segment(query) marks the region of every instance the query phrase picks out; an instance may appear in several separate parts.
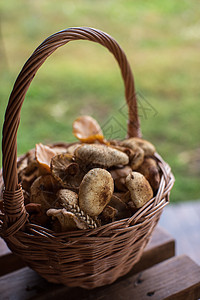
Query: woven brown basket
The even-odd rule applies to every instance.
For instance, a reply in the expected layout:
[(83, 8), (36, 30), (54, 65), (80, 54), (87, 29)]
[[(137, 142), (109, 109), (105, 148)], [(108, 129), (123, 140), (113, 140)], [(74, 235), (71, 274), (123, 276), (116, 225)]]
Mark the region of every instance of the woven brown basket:
[(47, 58), (59, 47), (73, 40), (87, 40), (99, 43), (108, 49), (115, 57), (121, 70), (125, 88), (125, 96), (129, 111), (128, 132), (128, 137), (141, 136), (139, 124), (132, 72), (124, 52), (113, 38), (104, 32), (90, 28), (81, 27), (79, 28), (70, 28), (56, 33), (45, 40), (33, 53), (23, 67), (15, 83), (10, 97), (5, 116), (2, 145), (3, 157), (3, 171), (4, 189), (3, 193), (4, 211), (0, 220), (0, 234), (4, 239), (11, 250), (21, 258), (33, 269), (50, 282), (61, 283), (70, 286), (77, 286), (89, 289), (112, 283), (119, 277), (124, 275), (132, 269), (135, 263), (139, 260), (152, 232), (158, 221), (163, 208), (169, 201), (169, 194), (174, 182), (174, 178), (169, 167), (157, 153), (155, 156), (162, 173), (160, 185), (156, 196), (149, 201), (130, 218), (116, 221), (94, 229), (60, 233), (55, 233), (50, 230), (29, 222), (28, 215), (24, 206), (24, 200), (22, 190), (18, 183), (17, 164), (17, 132), (20, 120), (20, 111), (27, 91), (31, 82), (37, 71)]

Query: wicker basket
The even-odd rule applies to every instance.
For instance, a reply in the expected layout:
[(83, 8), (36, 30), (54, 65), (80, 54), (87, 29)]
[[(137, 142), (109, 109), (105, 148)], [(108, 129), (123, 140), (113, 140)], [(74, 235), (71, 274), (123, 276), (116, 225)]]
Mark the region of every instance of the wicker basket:
[(5, 116), (2, 145), (3, 153), (3, 169), (4, 189), (3, 193), (4, 207), (4, 212), (1, 216), (0, 225), (0, 234), (4, 239), (11, 250), (21, 258), (33, 269), (50, 282), (62, 283), (68, 286), (77, 286), (89, 289), (109, 284), (130, 271), (135, 263), (139, 260), (152, 232), (158, 221), (163, 208), (169, 201), (169, 194), (174, 182), (174, 179), (169, 167), (157, 153), (155, 157), (160, 167), (162, 173), (160, 185), (156, 196), (139, 209), (132, 217), (104, 225), (95, 229), (61, 233), (55, 233), (47, 229), (29, 222), (27, 213), (24, 204), (22, 189), (18, 183), (17, 166), (17, 132), (20, 120), (20, 112), (26, 93), (33, 78), (41, 65), (57, 48), (73, 40), (87, 40), (99, 43), (105, 47), (113, 54), (119, 65), (125, 86), (125, 96), (129, 111), (128, 137), (141, 136), (138, 118), (133, 78), (131, 70), (125, 54), (115, 40), (107, 34), (95, 29), (83, 27), (79, 28), (71, 28), (59, 32), (49, 37), (35, 50), (22, 69), (16, 81), (10, 97)]

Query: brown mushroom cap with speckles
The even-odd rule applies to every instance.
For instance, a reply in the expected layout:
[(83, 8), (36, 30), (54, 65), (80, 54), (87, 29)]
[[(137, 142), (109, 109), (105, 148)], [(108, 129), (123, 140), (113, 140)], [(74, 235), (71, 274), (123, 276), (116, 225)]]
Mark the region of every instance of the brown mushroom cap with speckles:
[(84, 177), (80, 186), (79, 195), (79, 205), (82, 210), (86, 213), (91, 216), (98, 216), (103, 210), (110, 200), (112, 196), (114, 188), (114, 183), (112, 177), (109, 172), (103, 169), (99, 168), (95, 168), (95, 169), (90, 170)]
[(56, 195), (58, 199), (58, 205), (59, 203), (62, 207), (62, 203), (64, 206), (65, 204), (70, 205), (78, 205), (78, 195), (74, 192), (70, 190), (66, 189), (62, 189), (58, 191)]
[(129, 163), (129, 159), (127, 155), (124, 153), (111, 147), (105, 145), (99, 144), (85, 144), (80, 147), (78, 147), (75, 151), (75, 156), (82, 161), (87, 164), (92, 164), (101, 166), (109, 168), (110, 167), (120, 165), (126, 165)]
[(141, 207), (153, 197), (153, 191), (149, 183), (144, 176), (140, 173), (136, 172), (132, 172), (132, 174), (129, 174), (126, 178), (126, 184), (128, 189), (129, 189), (131, 196), (131, 198), (137, 208), (139, 208)]

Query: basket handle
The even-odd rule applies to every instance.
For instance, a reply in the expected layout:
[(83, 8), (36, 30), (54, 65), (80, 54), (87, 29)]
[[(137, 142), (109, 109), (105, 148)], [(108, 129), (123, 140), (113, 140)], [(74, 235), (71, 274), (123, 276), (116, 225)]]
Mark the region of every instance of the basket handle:
[(17, 78), (12, 91), (6, 111), (3, 129), (2, 149), (3, 155), (3, 176), (6, 191), (15, 191), (19, 189), (17, 171), (17, 132), (20, 120), (20, 112), (27, 91), (31, 82), (39, 68), (50, 55), (59, 47), (73, 40), (87, 40), (99, 43), (107, 48), (115, 57), (119, 65), (123, 79), (125, 88), (125, 96), (129, 111), (128, 132), (128, 137), (136, 136), (140, 136), (140, 126), (138, 118), (136, 99), (133, 77), (131, 69), (126, 57), (123, 51), (115, 40), (107, 34), (99, 30), (85, 27), (76, 27), (74, 28), (70, 28), (56, 33), (47, 38), (32, 54), (23, 67)]

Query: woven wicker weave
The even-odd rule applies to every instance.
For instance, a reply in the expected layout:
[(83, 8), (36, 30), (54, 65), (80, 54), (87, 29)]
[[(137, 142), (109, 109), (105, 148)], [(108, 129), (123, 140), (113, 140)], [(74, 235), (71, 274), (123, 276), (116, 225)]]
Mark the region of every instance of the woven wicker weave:
[(80, 286), (88, 289), (112, 283), (119, 277), (126, 274), (140, 258), (153, 230), (157, 223), (163, 208), (169, 202), (169, 194), (174, 182), (174, 179), (169, 167), (158, 154), (154, 154), (162, 172), (160, 185), (156, 196), (149, 201), (130, 218), (110, 223), (92, 230), (82, 230), (64, 233), (55, 233), (47, 229), (29, 222), (27, 213), (25, 209), (22, 190), (18, 183), (17, 166), (17, 132), (20, 120), (20, 111), (27, 91), (31, 82), (37, 71), (46, 59), (50, 55), (59, 47), (73, 40), (87, 40), (99, 43), (107, 48), (115, 57), (121, 70), (125, 88), (125, 96), (129, 111), (128, 132), (128, 137), (141, 136), (140, 132), (133, 78), (129, 64), (123, 51), (114, 39), (107, 34), (95, 29), (83, 27), (79, 28), (71, 28), (59, 32), (47, 38), (34, 52), (25, 64), (16, 81), (8, 103), (3, 130), (2, 148), (3, 152), (3, 168), (4, 190), (3, 194), (4, 204), (4, 213), (1, 217), (0, 235), (4, 238), (9, 248), (23, 259), (27, 264), (50, 282), (61, 283), (70, 286)]

